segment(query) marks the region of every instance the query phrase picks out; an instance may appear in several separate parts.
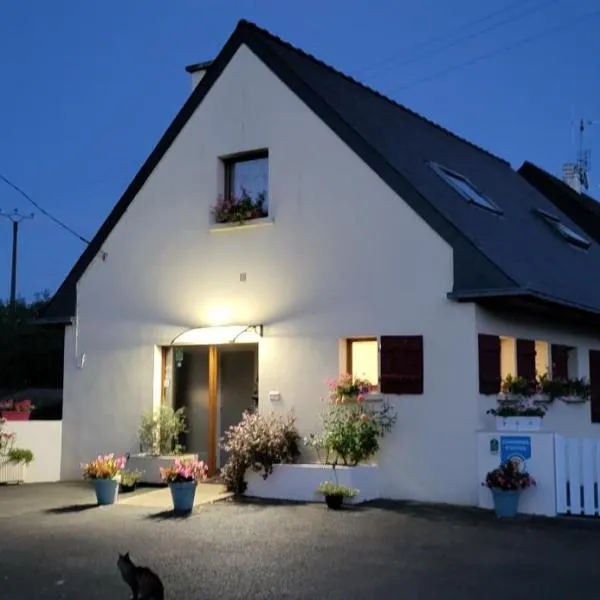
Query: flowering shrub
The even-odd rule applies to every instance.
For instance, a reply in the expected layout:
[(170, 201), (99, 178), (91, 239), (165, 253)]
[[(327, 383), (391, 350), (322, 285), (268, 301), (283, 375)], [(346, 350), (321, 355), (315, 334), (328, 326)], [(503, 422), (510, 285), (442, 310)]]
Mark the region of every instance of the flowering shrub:
[(499, 489), (505, 491), (512, 491), (525, 489), (531, 486), (535, 486), (536, 482), (534, 478), (526, 472), (520, 471), (516, 462), (509, 459), (498, 467), (487, 473), (485, 482), (481, 485), (493, 489)]
[(6, 419), (0, 419), (0, 455), (7, 455), (12, 449), (16, 439), (16, 435), (15, 433), (3, 431), (4, 426), (6, 422)]
[[(391, 430), (396, 421), (397, 416), (388, 402), (383, 402), (379, 408), (366, 406), (364, 402), (364, 394), (373, 388), (367, 380), (353, 379), (345, 373), (338, 382), (329, 380), (330, 402), (322, 415), (322, 430), (320, 435), (311, 434), (304, 439), (305, 444), (314, 448), (320, 461), (335, 465), (340, 462), (344, 465), (354, 466), (376, 454), (379, 449), (379, 439)], [(343, 399), (356, 394), (356, 402), (348, 402)], [(324, 457), (320, 454), (324, 450)]]
[(121, 474), (125, 467), (126, 461), (126, 457), (117, 457), (112, 453), (104, 456), (100, 455), (93, 461), (82, 465), (84, 479), (112, 479)]
[(268, 216), (268, 212), (264, 205), (266, 202), (266, 195), (264, 191), (257, 195), (256, 200), (254, 200), (243, 187), (241, 196), (237, 197), (232, 194), (227, 197), (220, 195), (212, 211), (215, 223), (243, 223), (244, 221)]
[(296, 462), (300, 454), (298, 441), (299, 437), (295, 424), (295, 418), (293, 414), (283, 417), (246, 412), (241, 422), (229, 428), (221, 441), (221, 445), (228, 453), (228, 459), (221, 472), (225, 484), (228, 490), (238, 494), (243, 494), (246, 488), (245, 473), (250, 468), (256, 472), (262, 472), (264, 480), (272, 473), (274, 464), (292, 463)]
[(161, 477), (164, 482), (169, 483), (195, 482), (205, 480), (208, 474), (208, 467), (203, 461), (199, 461), (195, 459), (176, 459), (173, 467), (160, 468)]
[(35, 407), (30, 400), (26, 399), (19, 402), (15, 402), (12, 400), (7, 400), (0, 403), (0, 411), (31, 412)]
[(362, 401), (367, 393), (374, 390), (376, 386), (372, 384), (366, 379), (354, 377), (349, 373), (343, 373), (337, 380), (333, 379), (328, 380), (327, 383), (329, 390), (329, 397), (332, 402), (336, 402), (343, 403), (351, 399), (355, 399)]

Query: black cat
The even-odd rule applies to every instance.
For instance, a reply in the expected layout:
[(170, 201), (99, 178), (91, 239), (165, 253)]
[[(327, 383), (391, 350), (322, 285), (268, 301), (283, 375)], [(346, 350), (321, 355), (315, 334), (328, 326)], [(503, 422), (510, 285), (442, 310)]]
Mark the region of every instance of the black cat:
[(132, 590), (131, 600), (164, 600), (164, 590), (163, 585), (158, 575), (148, 567), (134, 565), (128, 552), (124, 554), (120, 554), (117, 563), (119, 569), (124, 580)]

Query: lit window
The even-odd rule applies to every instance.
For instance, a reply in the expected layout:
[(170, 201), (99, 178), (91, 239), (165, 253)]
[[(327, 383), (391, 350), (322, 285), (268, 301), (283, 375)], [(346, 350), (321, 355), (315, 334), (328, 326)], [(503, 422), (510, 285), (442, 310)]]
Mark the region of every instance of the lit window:
[(434, 163), (429, 163), (431, 168), (448, 184), (452, 187), (467, 201), (487, 210), (499, 214), (503, 213), (500, 207), (476, 188), (467, 178), (453, 171)]
[(372, 385), (378, 385), (379, 377), (379, 359), (378, 344), (376, 339), (355, 339), (347, 341), (347, 369), (354, 377), (367, 378)]
[(589, 241), (569, 227), (562, 223), (559, 218), (541, 209), (534, 209), (536, 213), (564, 239), (570, 244), (579, 248), (588, 249), (591, 245)]

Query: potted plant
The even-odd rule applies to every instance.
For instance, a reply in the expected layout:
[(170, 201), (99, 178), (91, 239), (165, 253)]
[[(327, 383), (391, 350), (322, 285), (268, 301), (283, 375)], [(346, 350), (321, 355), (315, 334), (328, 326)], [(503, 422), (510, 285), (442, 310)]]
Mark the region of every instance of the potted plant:
[(83, 471), (83, 478), (91, 481), (95, 491), (98, 505), (108, 505), (113, 504), (117, 501), (122, 473), (126, 463), (125, 457), (116, 457), (112, 453), (104, 456), (100, 455), (93, 461), (82, 465)]
[(566, 381), (560, 378), (550, 378), (547, 372), (538, 377), (538, 385), (536, 397), (535, 396), (533, 401), (550, 403), (552, 402), (564, 394)]
[(539, 431), (541, 427), (541, 422), (546, 412), (546, 408), (534, 404), (530, 401), (523, 400), (518, 402), (507, 402), (499, 401), (497, 408), (488, 409), (487, 413), (496, 417), (496, 431)]
[(520, 470), (517, 462), (509, 459), (495, 469), (488, 472), (485, 481), (481, 484), (490, 489), (493, 499), (495, 513), (498, 518), (508, 518), (513, 517), (517, 514), (520, 495), (523, 490), (536, 485), (534, 478), (525, 471)]
[(162, 483), (160, 469), (172, 466), (176, 458), (198, 459), (198, 454), (183, 454), (184, 448), (179, 442), (180, 436), (188, 430), (185, 409), (182, 407), (176, 410), (168, 404), (161, 404), (157, 409), (147, 411), (142, 414), (140, 426), (138, 431), (139, 453), (128, 455), (127, 466), (129, 470), (143, 472), (138, 482), (158, 485)]
[(126, 493), (130, 492), (135, 491), (138, 482), (142, 475), (142, 472), (137, 470), (124, 470), (121, 475), (120, 488), (120, 493)]
[(261, 218), (266, 218), (269, 212), (265, 206), (266, 202), (266, 193), (264, 192), (257, 194), (255, 199), (252, 198), (245, 188), (242, 188), (239, 198), (233, 194), (226, 197), (221, 194), (212, 209), (213, 220), (216, 224), (233, 223), (241, 225), (246, 221)]
[(29, 420), (32, 410), (35, 408), (29, 399), (25, 399), (16, 403), (14, 400), (6, 400), (0, 403), (0, 417), (7, 420), (18, 421), (22, 421)]
[(582, 376), (582, 378), (571, 378), (566, 381), (564, 387), (563, 392), (560, 399), (567, 403), (583, 403), (589, 401), (591, 394), (591, 387), (586, 378)]
[(25, 482), (27, 468), (34, 458), (32, 451), (28, 449), (18, 448), (13, 447), (8, 451), (7, 456), (8, 465), (13, 467), (13, 475), (8, 479), (21, 483)]
[(513, 377), (511, 374), (508, 374), (501, 384), (501, 391), (498, 398), (504, 401), (517, 401), (517, 402), (530, 397), (534, 394), (535, 390), (527, 380), (520, 376)]
[(173, 507), (175, 512), (191, 512), (193, 508), (196, 489), (198, 481), (204, 481), (207, 477), (208, 469), (204, 462), (193, 459), (183, 460), (177, 459), (172, 467), (161, 468), (161, 475), (164, 482), (168, 484), (172, 495)]
[(357, 489), (327, 481), (320, 484), (316, 491), (324, 496), (327, 507), (335, 510), (340, 509), (345, 499), (349, 499), (355, 497), (359, 492)]

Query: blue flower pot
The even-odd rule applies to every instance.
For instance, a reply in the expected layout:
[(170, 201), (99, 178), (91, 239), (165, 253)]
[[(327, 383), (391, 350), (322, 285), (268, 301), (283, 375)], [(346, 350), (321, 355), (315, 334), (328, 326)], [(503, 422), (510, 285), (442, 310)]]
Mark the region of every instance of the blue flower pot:
[(497, 518), (510, 518), (516, 516), (518, 511), (518, 505), (521, 491), (519, 490), (504, 491), (500, 489), (491, 489), (494, 504), (494, 508)]
[(191, 512), (193, 508), (196, 489), (197, 485), (197, 481), (190, 481), (192, 482), (170, 483), (169, 486), (171, 492), (174, 510), (176, 512)]
[(119, 489), (120, 478), (115, 479), (93, 479), (92, 481), (96, 496), (98, 505), (109, 505), (113, 504), (117, 501)]

